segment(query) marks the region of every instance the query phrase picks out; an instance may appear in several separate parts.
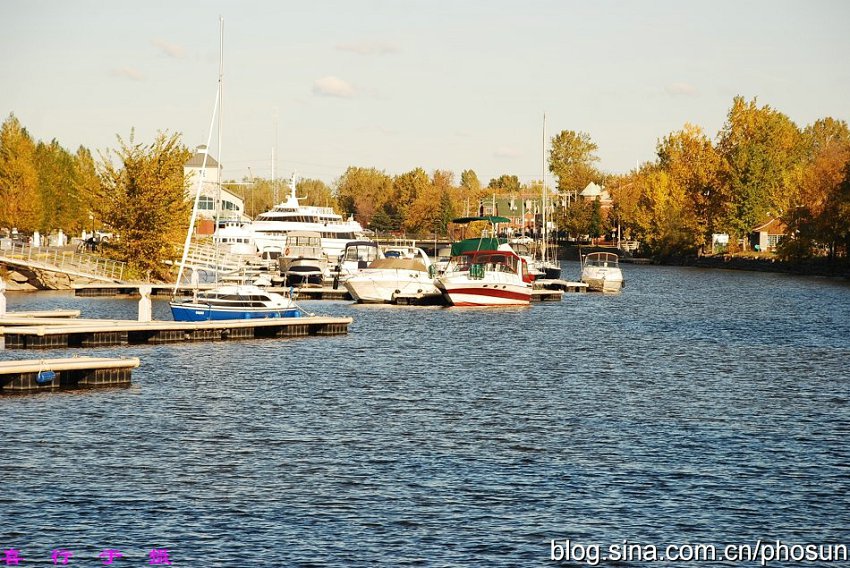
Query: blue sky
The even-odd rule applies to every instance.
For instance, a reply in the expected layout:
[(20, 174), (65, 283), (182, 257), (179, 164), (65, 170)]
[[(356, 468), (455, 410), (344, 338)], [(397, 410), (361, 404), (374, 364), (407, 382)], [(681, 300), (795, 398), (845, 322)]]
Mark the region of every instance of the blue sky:
[(190, 148), (207, 141), (218, 76), (219, 16), (224, 18), (223, 144), (220, 150), (226, 178), (271, 177), (274, 147), (277, 178), (292, 173), (333, 183), (349, 166), (374, 167), (393, 175), (419, 167), (454, 171), (473, 169), (484, 183), (503, 174), (517, 175), (524, 183), (542, 177), (543, 112), (549, 137), (562, 130), (586, 131), (597, 145), (602, 170), (623, 174), (640, 162), (653, 160), (656, 141), (689, 122), (700, 125), (713, 139), (723, 124), (734, 96), (741, 95), (782, 111), (801, 127), (827, 116), (850, 122), (850, 2), (842, 0), (685, 2), (681, 1), (461, 0), (160, 1), (4, 0), (0, 2), (0, 114), (14, 113), (38, 140), (56, 139), (72, 152), (81, 144), (95, 151), (115, 147), (116, 134), (126, 139), (134, 126), (136, 142), (151, 142), (158, 130), (181, 133)]

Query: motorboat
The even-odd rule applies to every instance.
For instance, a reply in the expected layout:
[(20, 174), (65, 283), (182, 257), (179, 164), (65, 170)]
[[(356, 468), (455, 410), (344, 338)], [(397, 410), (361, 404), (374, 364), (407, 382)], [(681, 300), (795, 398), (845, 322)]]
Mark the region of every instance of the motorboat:
[(374, 260), (385, 257), (384, 253), (376, 242), (365, 240), (356, 240), (347, 243), (334, 268), (334, 278), (335, 282), (343, 281), (359, 271), (369, 267)]
[(177, 321), (197, 321), (269, 318), (280, 318), (301, 317), (305, 314), (290, 297), (268, 291), (253, 285), (224, 285), (209, 290), (197, 291), (192, 297), (175, 299), (170, 302), (173, 319)]
[(440, 300), (442, 293), (434, 284), (435, 268), (428, 256), (421, 248), (415, 248), (415, 257), (404, 254), (395, 255), (390, 253), (402, 251), (385, 250), (385, 258), (378, 258), (372, 261), (367, 268), (360, 269), (344, 281), (344, 285), (355, 301), (362, 303), (392, 303), (400, 297), (416, 298), (420, 302), (426, 302), (430, 300)]
[(278, 259), (280, 272), (284, 277), (286, 284), (292, 286), (306, 286), (310, 285), (321, 286), (328, 273), (329, 263), (323, 251), (321, 234), (314, 231), (292, 231), (287, 236), (283, 253)]
[(588, 284), (588, 289), (592, 291), (611, 292), (618, 292), (623, 288), (624, 284), (623, 274), (619, 266), (619, 258), (617, 254), (606, 252), (595, 252), (587, 254), (582, 260), (581, 282)]
[[(452, 245), (452, 257), (444, 273), (436, 278), (435, 283), (449, 304), (456, 306), (494, 306), (529, 305), (532, 295), (533, 276), (529, 273), (527, 261), (519, 256), (505, 240), (483, 235), (480, 237), (461, 240)], [(469, 223), (475, 221), (488, 221), (494, 224), (510, 221), (506, 218), (493, 216), (458, 218), (454, 223)]]

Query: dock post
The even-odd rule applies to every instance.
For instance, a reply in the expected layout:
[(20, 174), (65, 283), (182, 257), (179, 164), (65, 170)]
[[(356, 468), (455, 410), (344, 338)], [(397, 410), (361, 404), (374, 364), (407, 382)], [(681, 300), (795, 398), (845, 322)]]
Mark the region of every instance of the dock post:
[(0, 317), (5, 316), (6, 312), (6, 299), (5, 295), (6, 285), (5, 280), (0, 276)]
[(150, 295), (152, 291), (152, 287), (148, 285), (138, 287), (141, 297), (139, 303), (139, 310), (138, 321), (143, 322), (152, 322), (152, 307)]

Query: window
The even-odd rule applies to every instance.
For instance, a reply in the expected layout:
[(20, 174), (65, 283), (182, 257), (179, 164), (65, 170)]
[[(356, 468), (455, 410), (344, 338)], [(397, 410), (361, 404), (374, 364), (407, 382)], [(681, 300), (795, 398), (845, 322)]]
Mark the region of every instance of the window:
[(213, 211), (215, 209), (214, 205), (214, 201), (212, 198), (205, 196), (200, 196), (198, 204), (198, 209), (201, 210)]

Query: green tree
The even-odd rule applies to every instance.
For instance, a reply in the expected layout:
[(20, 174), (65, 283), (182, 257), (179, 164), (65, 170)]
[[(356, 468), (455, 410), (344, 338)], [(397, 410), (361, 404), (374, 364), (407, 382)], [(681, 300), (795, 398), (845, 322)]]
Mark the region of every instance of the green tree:
[(73, 162), (73, 190), (80, 202), (81, 211), (84, 215), (84, 230), (94, 230), (98, 222), (102, 224), (106, 216), (105, 204), (101, 199), (101, 181), (98, 175), (96, 164), (90, 151), (81, 145), (75, 154)]
[(491, 179), (487, 187), (489, 190), (493, 190), (498, 194), (504, 194), (512, 192), (519, 192), (521, 185), (517, 176), (513, 175), (504, 174), (497, 178)]
[(595, 154), (598, 148), (587, 133), (564, 130), (552, 138), (549, 154), (549, 171), (557, 178), (557, 187), (560, 192), (576, 194), (589, 183), (599, 179), (600, 174), (594, 164), (600, 160)]
[(747, 235), (752, 228), (770, 216), (778, 217), (788, 192), (792, 173), (800, 159), (802, 147), (799, 130), (789, 118), (768, 106), (758, 107), (755, 99), (747, 103), (741, 96), (735, 98), (719, 138), (718, 151), (721, 158), (720, 180), (731, 199), (727, 225), (731, 232), (739, 237)]
[(83, 210), (79, 195), (74, 186), (75, 158), (54, 139), (49, 145), (39, 141), (36, 147), (35, 158), (39, 179), (39, 190), (41, 202), (46, 205), (43, 209), (39, 228), (45, 232), (58, 228), (68, 232), (77, 232), (85, 226), (84, 221), (87, 217), (87, 212)]
[(135, 143), (133, 130), (128, 143), (118, 137), (118, 148), (104, 155), (99, 165), (99, 172), (102, 180), (101, 197), (105, 204), (106, 222), (121, 235), (114, 254), (127, 263), (131, 273), (141, 277), (163, 280), (168, 278), (168, 268), (163, 261), (176, 259), (187, 233), (192, 203), (186, 199), (187, 187), (183, 167), (192, 153), (180, 142), (180, 135), (160, 132), (150, 146)]
[(408, 223), (408, 218), (410, 209), (419, 198), (427, 192), (431, 184), (428, 174), (421, 168), (417, 168), (397, 176), (393, 179), (392, 206), (396, 215), (406, 229), (410, 226), (419, 226), (421, 219), (417, 219)]
[(24, 232), (33, 232), (39, 228), (42, 214), (42, 204), (38, 190), (38, 173), (35, 163), (35, 144), (29, 134), (14, 115), (11, 113), (0, 128), (0, 226), (15, 227)]

